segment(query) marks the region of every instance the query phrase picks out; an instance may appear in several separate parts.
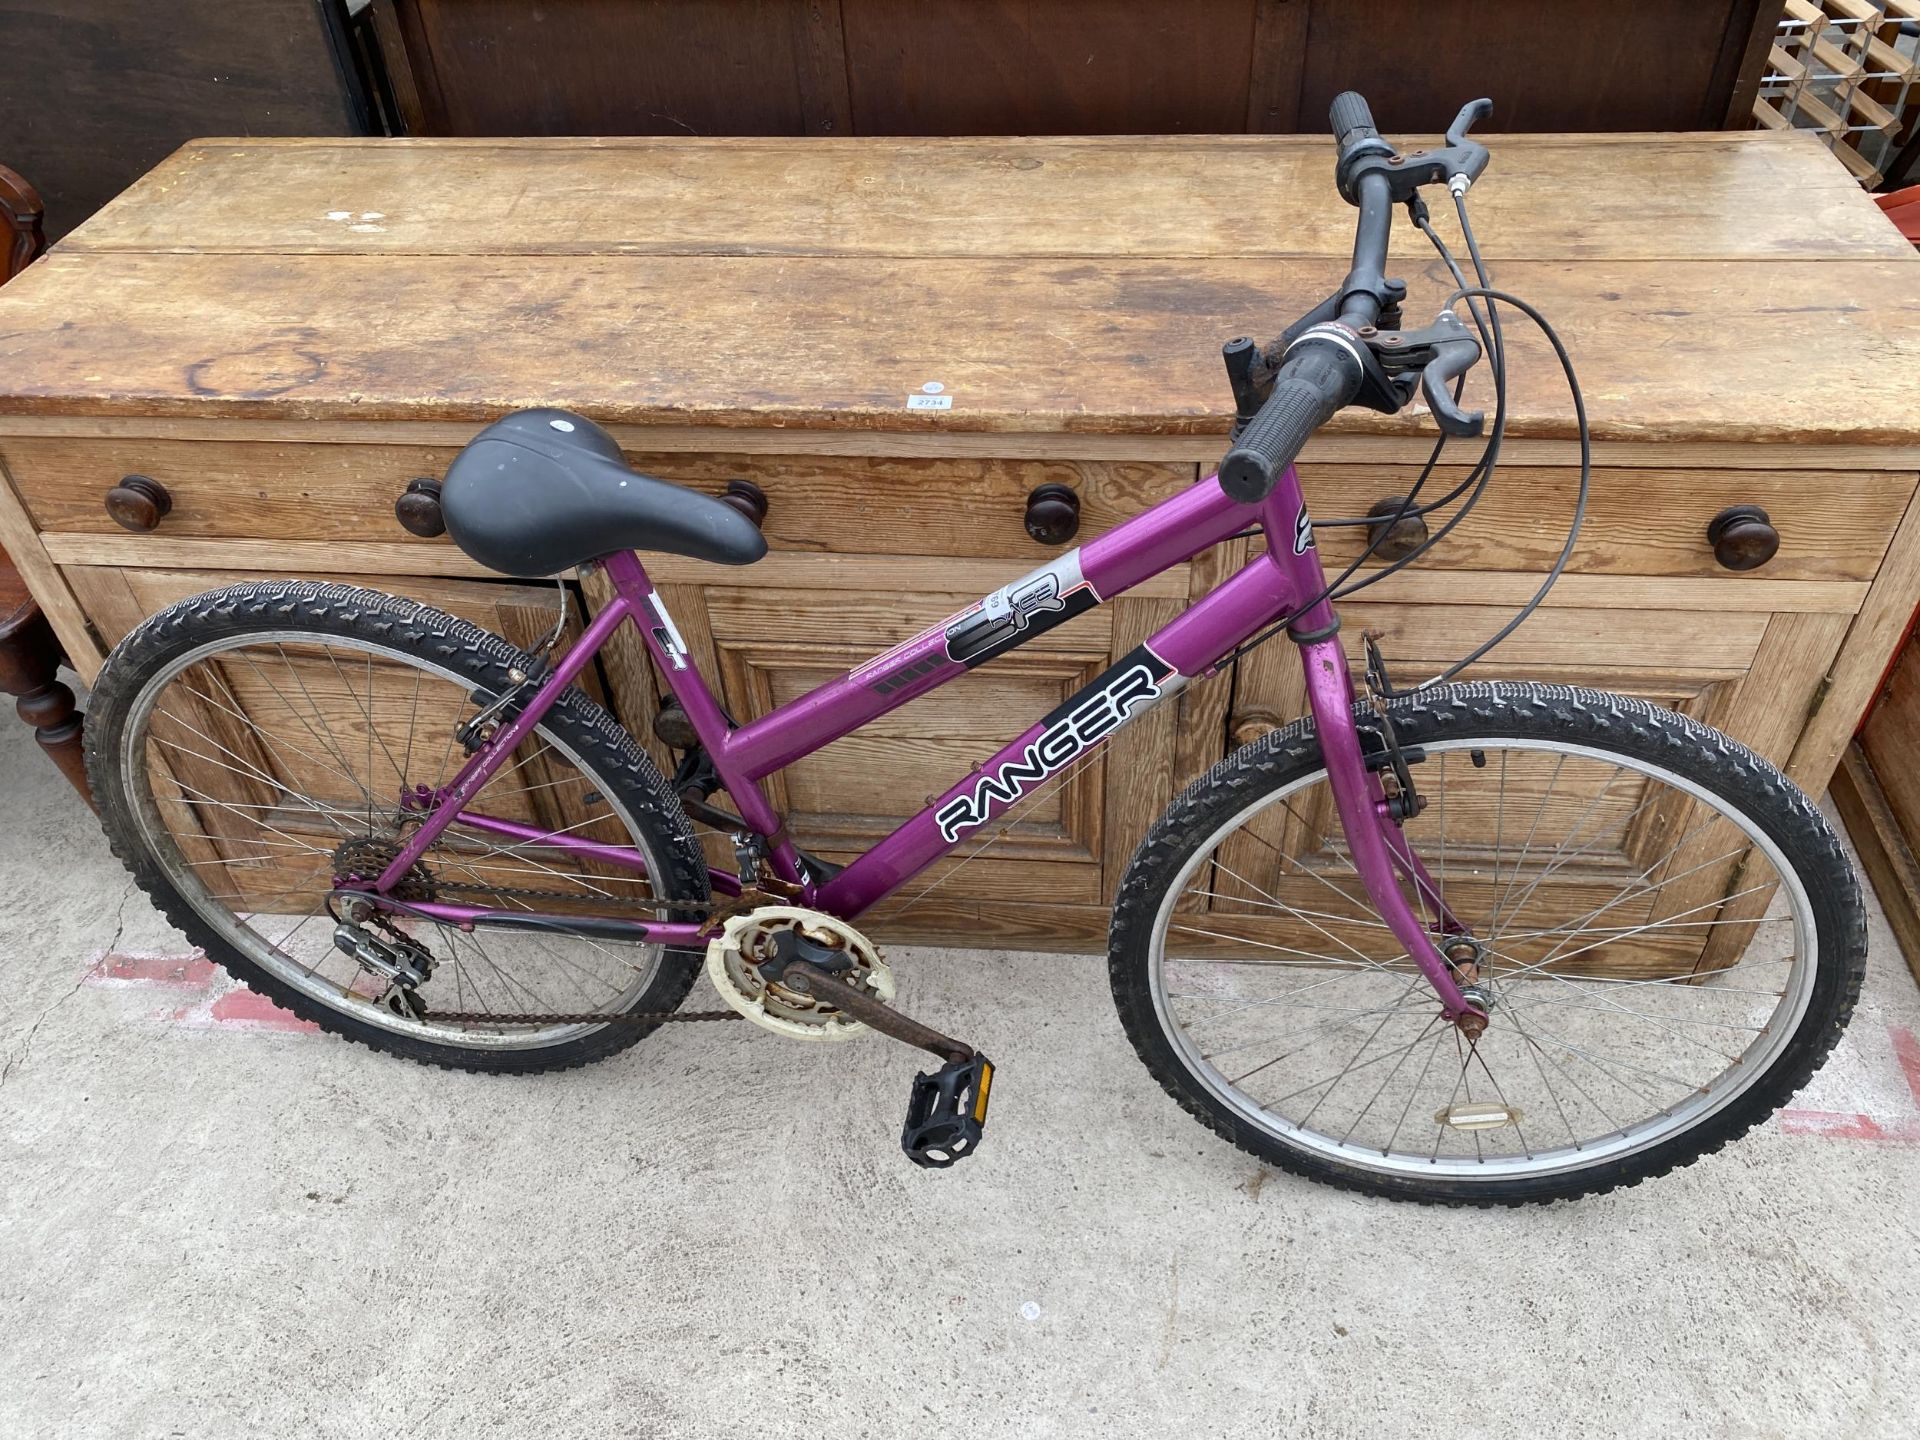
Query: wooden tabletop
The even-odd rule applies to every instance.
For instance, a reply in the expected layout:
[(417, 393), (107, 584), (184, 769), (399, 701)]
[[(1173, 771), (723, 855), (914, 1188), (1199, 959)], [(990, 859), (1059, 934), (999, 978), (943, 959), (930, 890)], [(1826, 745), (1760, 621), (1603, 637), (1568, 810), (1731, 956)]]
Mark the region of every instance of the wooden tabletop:
[[(1355, 213), (1334, 194), (1330, 142), (1313, 136), (924, 140), (206, 140), (187, 145), (0, 292), (0, 432), (8, 414), (482, 420), (518, 405), (565, 403), (611, 423), (931, 430), (1193, 434), (1224, 430), (1230, 407), (1218, 346), (1236, 333), (1268, 337), (1331, 290), (1344, 272)], [(1600, 438), (1888, 443), (1920, 439), (1920, 259), (1816, 140), (1796, 134), (1490, 136), (1494, 163), (1472, 194), (1473, 217), (1496, 282), (1545, 310), (1570, 345)], [(1572, 411), (1556, 365), (1516, 317), (1511, 323), (1513, 434), (1569, 435)], [(1452, 285), (1423, 240), (1401, 220), (1393, 252), (1413, 290), (1407, 313), (1423, 322)], [(1342, 428), (1405, 428), (1420, 421), (1348, 412)], [(952, 400), (946, 412), (906, 408), (930, 384)]]

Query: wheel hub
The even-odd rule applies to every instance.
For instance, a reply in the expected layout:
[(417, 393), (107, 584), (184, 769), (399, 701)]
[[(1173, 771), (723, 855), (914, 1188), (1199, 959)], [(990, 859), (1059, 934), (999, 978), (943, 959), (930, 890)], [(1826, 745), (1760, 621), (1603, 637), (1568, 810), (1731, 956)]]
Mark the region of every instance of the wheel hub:
[(1462, 998), (1479, 1013), (1463, 1013), (1455, 1022), (1463, 1035), (1471, 1042), (1477, 1041), (1485, 1032), (1494, 1003), (1492, 987), (1480, 964), (1485, 952), (1481, 941), (1469, 936), (1455, 935), (1443, 945), (1443, 953), (1452, 970)]

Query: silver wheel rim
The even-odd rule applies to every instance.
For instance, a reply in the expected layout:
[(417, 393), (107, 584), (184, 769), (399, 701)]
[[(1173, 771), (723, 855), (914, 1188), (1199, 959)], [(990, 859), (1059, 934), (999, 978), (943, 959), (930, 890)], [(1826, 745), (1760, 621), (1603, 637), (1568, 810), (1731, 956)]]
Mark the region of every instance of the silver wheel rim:
[[(399, 664), (470, 694), (473, 683), (455, 671), (398, 648), (344, 635), (292, 629), (250, 632), (204, 643), (173, 659), (144, 685), (129, 707), (118, 758), (124, 791), (143, 843), (181, 899), (248, 959), (286, 984), (337, 1013), (397, 1034), (466, 1049), (489, 1051), (537, 1050), (565, 1044), (606, 1028), (603, 1023), (569, 1023), (536, 1028), (437, 1025), (400, 1016), (369, 998), (322, 979), (315, 965), (304, 965), (278, 947), (297, 938), (291, 931), (276, 942), (244, 921), (203, 882), (199, 867), (185, 857), (155, 803), (145, 744), (152, 708), (175, 680), (206, 659), (256, 647), (327, 647)], [(661, 945), (620, 946), (621, 964), (633, 977), (617, 995), (596, 1006), (517, 1004), (488, 1005), (504, 1014), (512, 1011), (569, 1013), (590, 1008), (611, 1016), (633, 1008), (660, 972)], [(610, 813), (645, 859), (650, 874), (661, 874), (661, 861), (621, 799), (543, 722), (532, 732), (584, 778), (593, 780)], [(315, 891), (313, 908), (294, 917), (296, 933), (308, 934), (326, 918), (322, 891)], [(512, 996), (514, 983), (503, 976), (492, 993)], [(463, 977), (459, 988), (485, 994), (476, 978), (469, 987)], [(467, 956), (477, 956), (485, 942), (473, 939)], [(353, 963), (336, 952), (333, 958), (346, 967)], [(441, 1010), (470, 1008), (441, 1002)], [(611, 943), (586, 942), (605, 952)], [(447, 927), (433, 925), (432, 933), (447, 934)], [(478, 797), (483, 801), (499, 776)]]
[[(1795, 941), (1765, 1026), (1746, 1043), (1737, 1060), (1695, 1090), (1612, 1131), (1587, 1135), (1569, 1121), (1561, 1143), (1525, 1143), (1520, 1154), (1487, 1155), (1478, 1141), (1471, 1156), (1407, 1148), (1364, 1144), (1305, 1122), (1290, 1120), (1233, 1083), (1178, 1018), (1179, 982), (1168, 971), (1203, 963), (1168, 956), (1169, 928), (1194, 928), (1176, 919), (1177, 908), (1199, 872), (1248, 821), (1324, 783), (1325, 770), (1316, 769), (1285, 786), (1254, 799), (1213, 830), (1189, 858), (1165, 893), (1155, 917), (1149, 952), (1149, 978), (1156, 1020), (1186, 1071), (1214, 1097), (1245, 1122), (1288, 1146), (1339, 1163), (1387, 1176), (1489, 1181), (1538, 1178), (1566, 1174), (1637, 1155), (1696, 1127), (1731, 1104), (1763, 1076), (1791, 1040), (1810, 1002), (1818, 964), (1818, 941), (1806, 888), (1775, 842), (1755, 822), (1700, 785), (1660, 765), (1588, 746), (1543, 740), (1484, 738), (1421, 742), (1430, 760), (1415, 771), (1416, 783), (1431, 777), (1441, 756), (1525, 752), (1592, 761), (1663, 784), (1707, 807), (1716, 821), (1734, 826), (1744, 841), (1767, 858), (1779, 888), (1762, 924), (1791, 923)], [(1648, 987), (1630, 992), (1602, 991), (1601, 1014), (1618, 1007), (1617, 994), (1628, 993), (1640, 1004), (1655, 985), (1662, 991), (1740, 995), (1746, 986), (1723, 987), (1718, 983), (1729, 974), (1738, 975), (1749, 956), (1743, 951), (1740, 959), (1698, 985), (1592, 979), (1563, 982), (1598, 987), (1619, 983)], [(1355, 1063), (1402, 1068), (1388, 1051), (1405, 1034), (1388, 1036), (1377, 1059), (1364, 1046), (1350, 1058), (1344, 1077)], [(1551, 1089), (1551, 1055), (1565, 1040), (1543, 1040), (1536, 1033), (1530, 1045), (1550, 1058), (1538, 1068)], [(1338, 1029), (1348, 1023), (1372, 1026), (1378, 1010), (1351, 1021), (1326, 1020), (1318, 1023)], [(1311, 969), (1307, 962), (1289, 959), (1256, 962), (1278, 968)], [(1569, 1044), (1560, 1058), (1591, 1070), (1596, 1062), (1576, 1056)], [(1422, 980), (1416, 990), (1435, 1017), (1439, 1007)], [(1546, 983), (1557, 976), (1514, 974), (1509, 980)], [(1431, 867), (1434, 857), (1416, 830), (1410, 832)], [(1483, 1046), (1503, 1022), (1497, 1005)], [(1425, 1040), (1406, 1052), (1416, 1064)], [(1763, 1004), (1770, 990), (1754, 991), (1755, 1003)], [(1305, 1004), (1288, 1006), (1297, 1020)], [(1408, 1096), (1416, 1096), (1422, 1081), (1414, 1081)], [(1564, 1009), (1587, 1008), (1562, 999)], [(1397, 983), (1418, 976), (1395, 973)], [(1497, 990), (1500, 963), (1492, 962)], [(1324, 1002), (1323, 989), (1307, 1000)], [(1348, 869), (1353, 888), (1359, 889), (1357, 877)], [(1463, 917), (1478, 930), (1475, 915)], [(1441, 1023), (1433, 1033), (1453, 1030)]]

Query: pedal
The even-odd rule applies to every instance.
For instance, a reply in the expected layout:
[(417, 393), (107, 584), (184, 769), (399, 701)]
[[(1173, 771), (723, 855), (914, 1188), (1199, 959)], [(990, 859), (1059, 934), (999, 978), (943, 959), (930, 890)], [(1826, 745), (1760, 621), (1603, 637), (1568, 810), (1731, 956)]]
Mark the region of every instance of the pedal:
[(968, 1058), (952, 1061), (933, 1074), (917, 1073), (912, 1088), (902, 1138), (902, 1149), (915, 1164), (927, 1168), (946, 1168), (974, 1153), (983, 1134), (994, 1068), (985, 1056), (976, 1052)]

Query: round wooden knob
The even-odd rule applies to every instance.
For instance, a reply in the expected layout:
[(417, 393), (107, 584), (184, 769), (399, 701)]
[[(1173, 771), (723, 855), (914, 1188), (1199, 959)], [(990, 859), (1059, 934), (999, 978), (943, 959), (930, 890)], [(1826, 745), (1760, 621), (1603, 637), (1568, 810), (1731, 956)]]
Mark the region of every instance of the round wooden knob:
[(150, 477), (130, 473), (106, 493), (105, 508), (111, 519), (129, 531), (142, 532), (154, 530), (171, 509), (171, 498), (164, 486)]
[(699, 738), (684, 708), (676, 702), (664, 706), (656, 711), (652, 723), (654, 734), (661, 742), (676, 750), (689, 751), (699, 746)]
[(400, 526), (411, 534), (424, 538), (433, 538), (444, 534), (446, 529), (440, 499), (441, 487), (439, 483), (427, 478), (417, 478), (410, 481), (405, 491), (395, 502), (395, 514)]
[(1045, 483), (1032, 490), (1027, 498), (1024, 524), (1027, 534), (1038, 543), (1051, 546), (1065, 544), (1077, 534), (1080, 518), (1080, 502), (1077, 493), (1064, 483)]
[(1276, 729), (1283, 723), (1279, 717), (1266, 710), (1252, 708), (1235, 712), (1230, 721), (1230, 732), (1234, 746), (1249, 744)]
[(1409, 515), (1394, 521), (1406, 501), (1405, 496), (1384, 498), (1369, 509), (1368, 516), (1376, 522), (1368, 525), (1368, 539), (1376, 557), (1391, 560), (1401, 559), (1410, 554), (1429, 538), (1429, 528), (1423, 515)]
[(728, 481), (719, 500), (752, 521), (757, 528), (763, 528), (769, 507), (768, 499), (763, 490), (751, 481), (737, 478)]
[(1752, 505), (1737, 505), (1721, 510), (1708, 524), (1706, 534), (1717, 561), (1724, 568), (1736, 571), (1750, 570), (1764, 565), (1776, 555), (1780, 544), (1779, 534), (1765, 509)]

